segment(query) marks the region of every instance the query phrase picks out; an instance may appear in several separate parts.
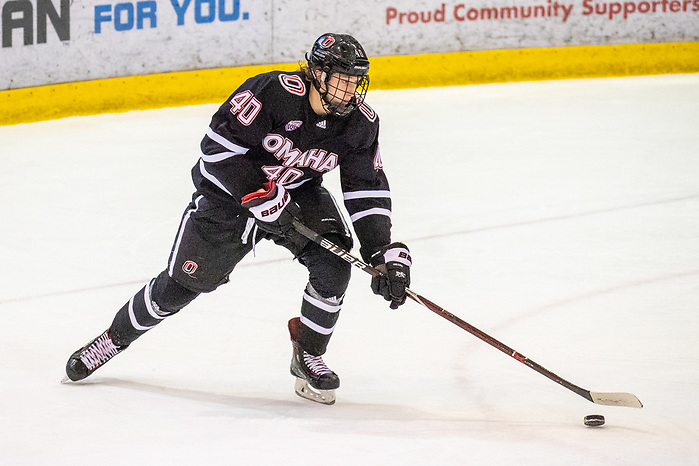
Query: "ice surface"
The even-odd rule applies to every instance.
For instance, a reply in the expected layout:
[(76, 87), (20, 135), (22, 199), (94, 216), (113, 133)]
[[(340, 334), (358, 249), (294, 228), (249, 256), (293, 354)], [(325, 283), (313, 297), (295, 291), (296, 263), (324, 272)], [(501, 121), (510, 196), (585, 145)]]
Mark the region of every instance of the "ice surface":
[[(643, 409), (596, 406), (545, 378), (412, 302), (395, 311), (369, 291), (369, 277), (356, 270), (325, 362), (343, 378), (335, 406), (316, 405), (294, 395), (286, 321), (298, 313), (306, 273), (286, 252), (267, 242), (240, 265), (229, 284), (195, 302), (132, 345), (82, 384), (60, 385), (67, 356), (108, 327), (114, 314), (147, 280), (164, 268), (179, 219), (193, 191), (189, 171), (198, 159), (198, 145), (216, 105), (112, 114), (0, 127), (0, 221), (0, 465), (120, 464), (409, 465), (521, 464), (526, 465), (699, 465), (699, 75), (684, 75), (527, 83), (371, 92), (368, 101), (381, 116), (382, 157), (391, 182), (394, 205), (394, 239), (408, 243), (414, 258), (412, 289), (572, 382), (594, 391), (632, 391), (645, 405)], [(607, 417), (604, 428), (585, 428), (582, 417), (596, 413)], [(337, 194), (337, 176), (331, 175), (325, 184)]]

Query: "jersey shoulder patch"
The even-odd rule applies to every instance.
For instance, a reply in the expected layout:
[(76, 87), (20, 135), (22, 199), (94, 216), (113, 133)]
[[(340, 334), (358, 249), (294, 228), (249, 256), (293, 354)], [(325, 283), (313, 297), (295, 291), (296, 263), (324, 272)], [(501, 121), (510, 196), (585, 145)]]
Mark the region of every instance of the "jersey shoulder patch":
[(287, 74), (281, 73), (278, 77), (282, 87), (288, 92), (294, 95), (299, 96), (306, 96), (306, 85), (303, 80), (299, 75), (293, 74)]
[(375, 122), (377, 118), (377, 114), (376, 113), (369, 105), (364, 102), (359, 106), (359, 110), (371, 123)]

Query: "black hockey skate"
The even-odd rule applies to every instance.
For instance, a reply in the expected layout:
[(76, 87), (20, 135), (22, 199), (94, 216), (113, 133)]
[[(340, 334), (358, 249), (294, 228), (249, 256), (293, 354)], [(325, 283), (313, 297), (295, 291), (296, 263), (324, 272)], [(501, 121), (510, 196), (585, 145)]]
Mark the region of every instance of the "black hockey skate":
[(298, 333), (298, 329), (301, 324), (298, 318), (293, 318), (289, 323), (289, 327), (293, 349), (293, 354), (290, 367), (290, 373), (296, 377), (295, 391), (298, 396), (316, 402), (328, 405), (334, 404), (336, 400), (335, 391), (340, 385), (339, 377), (327, 367), (321, 356), (314, 356), (304, 351), (300, 346), (295, 337)]
[(66, 366), (66, 376), (62, 382), (79, 381), (86, 378), (112, 358), (127, 348), (129, 345), (119, 346), (114, 345), (109, 335), (109, 329), (82, 348), (73, 353), (69, 359)]

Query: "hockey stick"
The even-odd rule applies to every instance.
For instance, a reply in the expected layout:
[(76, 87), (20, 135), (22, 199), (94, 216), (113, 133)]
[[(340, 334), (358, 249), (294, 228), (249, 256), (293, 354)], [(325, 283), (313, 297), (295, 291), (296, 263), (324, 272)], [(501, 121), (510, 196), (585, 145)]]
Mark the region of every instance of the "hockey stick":
[[(580, 387), (568, 381), (552, 372), (484, 332), (468, 323), (429, 300), (407, 288), (407, 294), (411, 299), (485, 342), (546, 377), (593, 403), (602, 405), (641, 408), (643, 406), (639, 399), (633, 394), (621, 392), (594, 392)], [(346, 251), (296, 220), (293, 220), (293, 226), (299, 233), (360, 269), (373, 276), (381, 275), (380, 271)]]

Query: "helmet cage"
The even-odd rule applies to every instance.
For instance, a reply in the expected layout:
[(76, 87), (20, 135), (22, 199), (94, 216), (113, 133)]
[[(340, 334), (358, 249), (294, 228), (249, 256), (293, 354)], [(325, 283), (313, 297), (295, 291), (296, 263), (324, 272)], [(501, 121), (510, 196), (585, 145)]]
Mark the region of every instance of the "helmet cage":
[[(347, 75), (343, 73), (336, 73), (332, 75), (322, 72), (319, 80), (314, 74), (313, 82), (314, 86), (319, 93), (321, 98), (321, 102), (325, 111), (332, 115), (340, 117), (346, 117), (363, 103), (369, 86), (369, 76), (364, 76), (358, 77)], [(349, 100), (345, 100), (348, 92), (355, 88)]]

